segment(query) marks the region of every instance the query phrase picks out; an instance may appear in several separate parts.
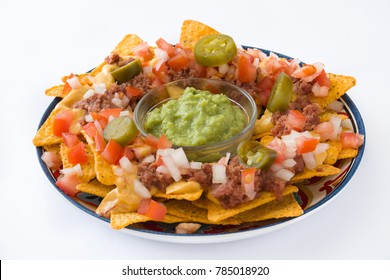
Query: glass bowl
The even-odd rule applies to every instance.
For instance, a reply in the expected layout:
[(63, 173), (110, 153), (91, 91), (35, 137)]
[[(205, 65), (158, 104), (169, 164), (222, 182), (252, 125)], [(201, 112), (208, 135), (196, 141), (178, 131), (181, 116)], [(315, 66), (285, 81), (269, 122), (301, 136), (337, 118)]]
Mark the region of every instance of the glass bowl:
[(246, 126), (237, 134), (227, 139), (220, 142), (198, 146), (174, 146), (174, 148), (182, 147), (188, 159), (192, 161), (209, 162), (215, 161), (229, 153), (235, 155), (238, 144), (243, 141), (249, 139), (252, 135), (253, 128), (257, 117), (257, 107), (255, 102), (248, 92), (236, 86), (221, 80), (213, 79), (191, 78), (176, 81), (165, 84), (150, 91), (138, 102), (134, 112), (134, 120), (137, 127), (141, 134), (145, 136), (148, 135), (144, 128), (144, 124), (147, 114), (153, 109), (162, 105), (170, 100), (179, 98), (187, 87), (192, 87), (199, 90), (206, 90), (212, 93), (219, 94), (221, 93), (228, 97), (234, 104), (239, 106), (245, 114), (247, 119)]

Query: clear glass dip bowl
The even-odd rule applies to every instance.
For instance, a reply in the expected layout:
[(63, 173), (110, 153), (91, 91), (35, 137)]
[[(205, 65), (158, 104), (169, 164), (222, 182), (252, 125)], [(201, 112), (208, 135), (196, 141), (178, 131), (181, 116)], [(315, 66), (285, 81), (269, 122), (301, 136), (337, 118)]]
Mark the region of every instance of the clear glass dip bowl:
[(141, 134), (145, 136), (148, 134), (144, 129), (144, 124), (147, 114), (153, 109), (162, 105), (170, 100), (179, 98), (187, 87), (192, 87), (196, 89), (209, 91), (212, 93), (220, 94), (221, 93), (228, 97), (234, 104), (239, 106), (245, 114), (247, 118), (246, 126), (241, 132), (223, 141), (199, 146), (174, 146), (174, 148), (182, 147), (190, 161), (213, 162), (226, 155), (226, 153), (236, 154), (236, 150), (239, 143), (250, 138), (252, 133), (257, 116), (257, 107), (255, 102), (248, 92), (232, 84), (216, 79), (211, 79), (192, 78), (175, 81), (165, 84), (150, 91), (138, 102), (134, 112), (134, 120), (137, 127)]

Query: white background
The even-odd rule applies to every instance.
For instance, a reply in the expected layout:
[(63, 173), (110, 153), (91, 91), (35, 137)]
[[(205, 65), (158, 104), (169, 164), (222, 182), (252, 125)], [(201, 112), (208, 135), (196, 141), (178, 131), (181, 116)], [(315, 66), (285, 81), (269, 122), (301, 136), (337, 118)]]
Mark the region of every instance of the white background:
[[(390, 1), (203, 1), (163, 1), (75, 0), (59, 1), (39, 0), (33, 1), (1, 0), (0, 5), (0, 86), (0, 259), (390, 259), (390, 222), (389, 145), (390, 141), (389, 118), (390, 91), (389, 58)], [(297, 223), (274, 232), (249, 239), (225, 243), (196, 245), (167, 243), (142, 239), (114, 230), (71, 205), (50, 184), (41, 169), (31, 142), (43, 112), (53, 99), (44, 95), (45, 89), (59, 83), (64, 74), (84, 72), (99, 64), (110, 52), (126, 33), (135, 33), (152, 44), (161, 36), (171, 43), (178, 43), (181, 25), (184, 19), (195, 19), (233, 37), (237, 43), (269, 49), (295, 57), (307, 62), (324, 62), (328, 72), (355, 76), (358, 84), (348, 92), (364, 118), (367, 133), (365, 154), (358, 171), (341, 194), (320, 211)]]

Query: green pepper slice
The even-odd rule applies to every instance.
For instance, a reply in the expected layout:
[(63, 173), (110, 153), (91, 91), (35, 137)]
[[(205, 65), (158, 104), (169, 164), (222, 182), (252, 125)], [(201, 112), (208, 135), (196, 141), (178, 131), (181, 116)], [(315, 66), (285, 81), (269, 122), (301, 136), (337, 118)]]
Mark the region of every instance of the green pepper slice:
[(276, 151), (275, 151), (264, 146), (258, 142), (253, 140), (242, 141), (238, 146), (237, 151), (239, 162), (245, 166), (251, 167), (255, 167), (258, 169), (266, 170), (273, 164), (275, 160), (277, 155)]
[(138, 131), (134, 122), (129, 116), (121, 116), (116, 118), (108, 123), (104, 129), (103, 134), (104, 139), (108, 142), (111, 139), (115, 140), (119, 145), (125, 146), (131, 142), (137, 135)]
[(197, 63), (203, 66), (213, 67), (222, 65), (232, 60), (237, 53), (237, 49), (236, 45), (234, 41), (230, 36), (222, 34), (212, 34), (202, 38), (195, 44), (194, 49), (194, 53), (195, 59)]
[(288, 108), (292, 95), (293, 83), (290, 77), (286, 74), (282, 72), (283, 73), (280, 73), (273, 86), (272, 89), (266, 108), (273, 113), (274, 112), (278, 111), (282, 112), (286, 110)]
[(115, 80), (119, 84), (125, 83), (142, 72), (142, 65), (140, 60), (139, 59), (135, 59), (127, 64), (111, 72), (111, 74)]

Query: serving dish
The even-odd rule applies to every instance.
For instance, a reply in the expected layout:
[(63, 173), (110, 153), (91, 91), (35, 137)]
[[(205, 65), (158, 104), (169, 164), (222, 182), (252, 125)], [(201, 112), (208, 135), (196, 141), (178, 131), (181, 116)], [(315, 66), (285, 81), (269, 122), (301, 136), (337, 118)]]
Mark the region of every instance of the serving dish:
[[(364, 143), (359, 149), (358, 155), (352, 159), (340, 160), (334, 165), (342, 170), (340, 173), (332, 176), (310, 179), (298, 184), (299, 192), (295, 194), (297, 200), (304, 211), (303, 215), (293, 218), (263, 221), (264, 222), (247, 223), (240, 225), (231, 225), (227, 226), (219, 225), (203, 225), (197, 233), (193, 234), (175, 234), (175, 224), (167, 224), (156, 222), (147, 222), (126, 227), (122, 231), (131, 235), (149, 239), (169, 242), (186, 243), (210, 243), (223, 242), (242, 239), (256, 236), (276, 230), (301, 220), (307, 217), (322, 208), (334, 199), (347, 185), (357, 170), (363, 156), (364, 150)], [(80, 193), (75, 197), (68, 196), (56, 186), (56, 176), (47, 167), (41, 159), (43, 151), (42, 147), (37, 147), (37, 156), (43, 171), (53, 187), (57, 189), (69, 202), (81, 210), (101, 221), (108, 226), (110, 222), (107, 218), (96, 215), (95, 210), (101, 200), (99, 197), (84, 193)], [(365, 136), (364, 122), (357, 108), (349, 96), (346, 94), (339, 99), (344, 105), (345, 114), (350, 118), (354, 131)], [(48, 107), (42, 116), (39, 127), (43, 124), (48, 117), (50, 113), (61, 99), (56, 97)], [(260, 49), (268, 55), (271, 51)], [(278, 56), (288, 58), (290, 57), (277, 53)]]

